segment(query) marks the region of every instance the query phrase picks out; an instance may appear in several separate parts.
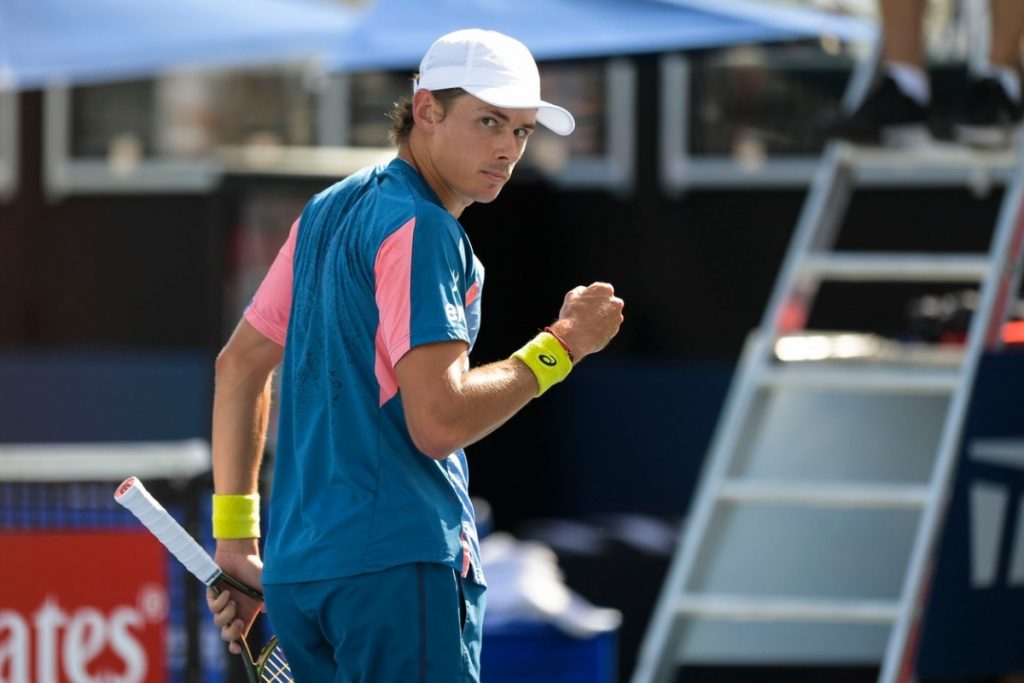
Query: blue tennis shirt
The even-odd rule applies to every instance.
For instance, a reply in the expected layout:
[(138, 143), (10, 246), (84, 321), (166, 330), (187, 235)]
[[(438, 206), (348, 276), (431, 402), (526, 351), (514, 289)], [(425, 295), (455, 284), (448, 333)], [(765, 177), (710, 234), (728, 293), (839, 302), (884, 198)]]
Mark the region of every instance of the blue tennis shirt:
[(468, 494), (468, 466), (461, 449), (440, 462), (421, 453), (409, 437), (394, 367), (406, 352), (419, 345), (454, 340), (473, 346), (479, 327), (483, 271), (465, 232), (414, 168), (398, 158), (387, 165), (365, 169), (316, 195), (304, 208), (296, 233), (292, 265), (292, 296), (281, 376), (279, 428), (265, 552), (264, 583), (290, 583), (352, 576), (413, 562), (444, 563), (461, 572), (471, 562), (471, 579), (483, 585), (473, 508)]

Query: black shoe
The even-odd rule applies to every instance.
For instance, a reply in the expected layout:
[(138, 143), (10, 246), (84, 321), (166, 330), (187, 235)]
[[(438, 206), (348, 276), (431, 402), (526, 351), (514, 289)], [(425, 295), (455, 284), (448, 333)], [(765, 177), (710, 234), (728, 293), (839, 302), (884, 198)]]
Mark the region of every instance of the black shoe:
[(831, 135), (855, 143), (902, 147), (926, 141), (931, 137), (928, 125), (926, 108), (901, 91), (895, 80), (886, 75), (868, 94), (862, 103), (852, 114), (836, 123), (831, 130)]
[(996, 78), (981, 78), (973, 81), (965, 98), (960, 115), (954, 129), (957, 140), (965, 144), (982, 147), (1007, 147), (1012, 145), (1017, 135), (1024, 110), (1020, 102), (1014, 102)]

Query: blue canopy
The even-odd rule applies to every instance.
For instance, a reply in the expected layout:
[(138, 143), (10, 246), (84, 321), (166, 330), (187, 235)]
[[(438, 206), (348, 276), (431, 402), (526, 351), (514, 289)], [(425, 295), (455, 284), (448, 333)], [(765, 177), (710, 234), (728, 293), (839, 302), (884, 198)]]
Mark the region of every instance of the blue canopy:
[(355, 32), (339, 41), (328, 58), (328, 68), (347, 71), (399, 69), (414, 69), (429, 46), (439, 36), (456, 29), (472, 27), (496, 30), (512, 35), (525, 43), (539, 60), (609, 56), (716, 47), (728, 45), (786, 40), (832, 34), (844, 40), (871, 40), (875, 34), (873, 24), (803, 8), (758, 5), (734, 0), (528, 0), (376, 0), (367, 10)]
[(203, 66), (237, 66), (284, 61), (314, 56), (352, 30), (359, 13), (336, 4), (306, 0), (0, 0), (0, 89), (37, 88), (52, 82), (87, 83), (146, 76), (173, 68)]
[(875, 27), (862, 21), (806, 9), (733, 0), (431, 0), (368, 0), (366, 9), (356, 10), (323, 0), (0, 0), (0, 88), (38, 88), (54, 82), (79, 84), (143, 77), (175, 68), (246, 66), (324, 55), (328, 68), (336, 70), (414, 69), (433, 40), (452, 29), (476, 27), (498, 30), (523, 40), (540, 60), (609, 56), (705, 48), (737, 44), (776, 41), (830, 34), (846, 40), (871, 40)]

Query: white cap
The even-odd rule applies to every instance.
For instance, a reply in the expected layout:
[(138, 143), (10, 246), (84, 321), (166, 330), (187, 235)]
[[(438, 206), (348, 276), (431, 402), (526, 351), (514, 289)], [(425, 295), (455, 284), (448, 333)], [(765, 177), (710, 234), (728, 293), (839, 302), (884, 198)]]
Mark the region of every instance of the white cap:
[(519, 41), (498, 32), (478, 29), (464, 29), (447, 34), (435, 41), (421, 61), (418, 80), (413, 89), (439, 90), (449, 88), (461, 88), (481, 100), (496, 107), (516, 109), (537, 108), (537, 121), (559, 135), (568, 135), (574, 130), (575, 122), (571, 114), (565, 109), (542, 100), (540, 96), (540, 79), (536, 64), (527, 47)]

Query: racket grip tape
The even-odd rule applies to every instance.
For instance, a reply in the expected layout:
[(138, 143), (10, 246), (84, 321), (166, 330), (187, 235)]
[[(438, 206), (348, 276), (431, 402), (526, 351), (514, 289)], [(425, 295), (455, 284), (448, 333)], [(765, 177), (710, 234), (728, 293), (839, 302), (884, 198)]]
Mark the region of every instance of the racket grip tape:
[(148, 491), (137, 477), (130, 477), (119, 486), (114, 495), (115, 501), (133, 513), (139, 520), (192, 574), (209, 587), (222, 577), (222, 572), (209, 555), (178, 523)]

